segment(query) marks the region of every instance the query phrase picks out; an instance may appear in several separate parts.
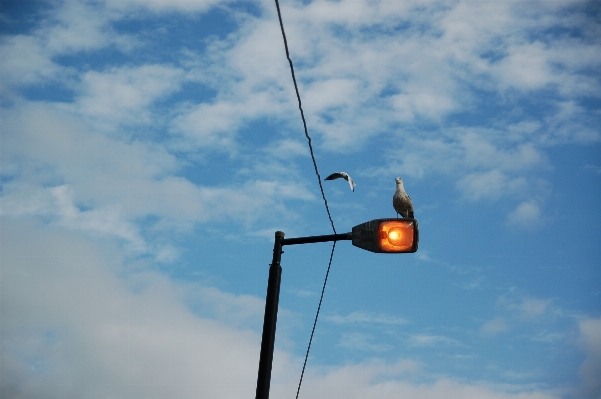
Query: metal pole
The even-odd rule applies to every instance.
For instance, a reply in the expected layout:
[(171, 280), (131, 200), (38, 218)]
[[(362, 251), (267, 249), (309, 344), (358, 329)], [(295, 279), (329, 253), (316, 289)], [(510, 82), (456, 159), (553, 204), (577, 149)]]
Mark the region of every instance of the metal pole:
[[(354, 245), (373, 252), (381, 252), (373, 249), (370, 245), (376, 241), (377, 232), (376, 228), (370, 225), (383, 220), (396, 220), (394, 219), (378, 219), (353, 227), (353, 232), (348, 233), (317, 236), (301, 237), (285, 239), (284, 232), (279, 231), (275, 232), (273, 259), (270, 266), (265, 308), (262, 338), (255, 399), (269, 399), (269, 395), (275, 338), (282, 268), (280, 264), (283, 245), (291, 245), (346, 240), (352, 240)], [(417, 240), (413, 248), (410, 252), (415, 252), (417, 248)], [(417, 221), (415, 220), (416, 238), (417, 236)], [(369, 239), (365, 245), (365, 235)], [(357, 228), (357, 234), (354, 233)], [(369, 228), (364, 227), (366, 224)]]
[(278, 231), (275, 234), (273, 258), (269, 271), (269, 275), (265, 308), (261, 348), (257, 381), (256, 394), (256, 399), (268, 399), (269, 397), (271, 375), (278, 309), (281, 275), (282, 269), (280, 265), (283, 245), (290, 245), (322, 242), (342, 240), (352, 240), (352, 233), (284, 239), (284, 232)]
[(346, 240), (353, 240), (353, 232), (348, 233), (317, 236), (302, 237), (294, 238), (282, 239), (282, 246), (289, 245), (303, 244), (314, 243), (326, 242)]
[(272, 366), (276, 327), (279, 297), (281, 277), (282, 270), (280, 265), (282, 250), (282, 242), (284, 238), (284, 232), (276, 231), (275, 236), (273, 259), (270, 266), (265, 308), (261, 348), (258, 374), (256, 392), (256, 399), (269, 399), (269, 394)]

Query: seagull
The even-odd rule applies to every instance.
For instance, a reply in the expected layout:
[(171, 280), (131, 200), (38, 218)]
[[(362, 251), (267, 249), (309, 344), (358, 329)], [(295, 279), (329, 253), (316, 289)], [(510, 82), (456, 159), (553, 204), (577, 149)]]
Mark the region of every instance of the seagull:
[(351, 177), (345, 172), (337, 172), (339, 173), (334, 173), (325, 178), (324, 180), (332, 180), (340, 178), (347, 180), (349, 184), (352, 191), (354, 192), (354, 188), (356, 185), (353, 181)]
[(397, 213), (397, 219), (399, 214), (404, 218), (414, 218), (414, 212), (412, 202), (408, 194), (404, 191), (403, 181), (401, 177), (396, 177), (396, 190), (393, 197), (392, 203), (394, 208)]

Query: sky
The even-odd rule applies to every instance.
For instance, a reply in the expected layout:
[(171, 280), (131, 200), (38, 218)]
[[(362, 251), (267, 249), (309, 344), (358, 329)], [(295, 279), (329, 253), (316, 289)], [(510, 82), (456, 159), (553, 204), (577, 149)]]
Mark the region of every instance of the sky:
[[(0, 397), (5, 398), (254, 398), (266, 288), (275, 231), (283, 230), (288, 238), (332, 234), (304, 131), (273, 0), (2, 0), (0, 14), (0, 197)], [(337, 233), (345, 233), (364, 221), (397, 216), (391, 203), (398, 175), (413, 201), (420, 230), (419, 250), (413, 254), (374, 254), (340, 241), (336, 247), (299, 398), (455, 399), (601, 399), (601, 212), (598, 199), (601, 195), (601, 6), (595, 1), (352, 0), (281, 0), (280, 7), (320, 176), (345, 170), (357, 183), (354, 193), (344, 180), (322, 181)], [(333, 243), (285, 246), (271, 391), (271, 398), (294, 398)]]

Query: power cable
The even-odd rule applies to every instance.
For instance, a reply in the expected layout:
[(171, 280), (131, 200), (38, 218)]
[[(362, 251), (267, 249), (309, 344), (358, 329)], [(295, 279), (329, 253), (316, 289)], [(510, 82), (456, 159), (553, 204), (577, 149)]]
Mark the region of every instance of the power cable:
[(292, 77), (294, 84), (300, 112), (303, 123), (305, 135), (308, 141), (309, 148), (315, 171), (317, 175), (319, 185), (326, 209), (334, 234), (337, 234), (330, 212), (321, 181), (322, 180), (318, 170), (317, 164), (314, 155), (311, 139), (308, 133), (307, 127), (297, 83), (295, 76), (293, 64), (289, 54), (288, 46), (283, 24), (278, 0), (275, 0), (277, 10), (281, 29), (285, 47), (286, 55), (289, 62)]
[[(318, 182), (329, 220), (331, 224), (334, 234), (337, 234), (327, 201), (323, 188), (314, 153), (310, 136), (309, 136), (300, 96), (294, 70), (293, 63), (290, 57), (287, 41), (284, 28), (278, 0), (275, 0), (277, 10), (287, 58), (289, 63), (292, 77), (293, 80), (299, 107), (304, 128), (304, 132), (307, 139), (310, 152)], [(296, 399), (298, 399), (303, 378), (313, 338), (328, 278), (336, 245), (336, 241), (334, 241), (331, 252), (318, 306), (303, 365), (299, 382), (296, 395)]]
[(322, 302), (329, 273), (336, 244), (336, 241), (334, 241), (326, 274), (316, 314), (311, 334), (308, 346), (306, 353), (302, 370), (298, 386), (296, 395), (296, 399), (298, 399), (303, 378), (305, 370), (310, 349), (317, 321), (319, 315)]

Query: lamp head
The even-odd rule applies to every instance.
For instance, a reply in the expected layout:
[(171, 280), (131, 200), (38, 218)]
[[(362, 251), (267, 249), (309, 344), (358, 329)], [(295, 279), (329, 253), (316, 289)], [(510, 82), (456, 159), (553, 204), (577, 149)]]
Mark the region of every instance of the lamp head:
[(416, 219), (406, 218), (401, 219), (395, 218), (389, 219), (376, 219), (353, 227), (352, 232), (352, 244), (358, 247), (372, 252), (383, 253), (412, 253), (417, 251), (418, 247), (419, 235), (418, 224)]

